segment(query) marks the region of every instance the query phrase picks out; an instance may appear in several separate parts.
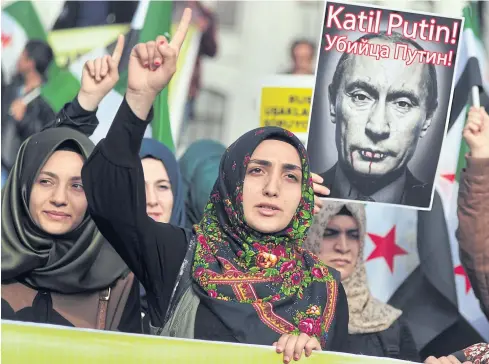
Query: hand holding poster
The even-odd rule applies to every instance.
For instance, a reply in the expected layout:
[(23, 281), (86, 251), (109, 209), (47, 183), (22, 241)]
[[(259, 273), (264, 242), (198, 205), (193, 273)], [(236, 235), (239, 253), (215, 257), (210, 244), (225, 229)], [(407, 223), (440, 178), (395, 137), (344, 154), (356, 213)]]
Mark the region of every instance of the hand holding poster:
[(338, 3), (327, 1), (326, 5), (308, 135), (307, 147), (310, 157), (312, 171), (321, 175), (331, 192), (328, 198), (366, 201), (400, 205), (425, 210), (431, 210), (434, 182), (442, 144), (446, 131), (453, 90), (455, 61), (463, 18), (450, 18), (424, 13), (398, 11), (376, 7)]

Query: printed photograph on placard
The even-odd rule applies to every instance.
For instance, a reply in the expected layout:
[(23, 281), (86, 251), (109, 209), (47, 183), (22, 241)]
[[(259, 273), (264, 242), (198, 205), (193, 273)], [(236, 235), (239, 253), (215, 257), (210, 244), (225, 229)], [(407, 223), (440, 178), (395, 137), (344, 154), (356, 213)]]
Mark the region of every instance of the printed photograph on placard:
[(401, 11), (385, 8), (326, 1), (325, 11), (308, 132), (307, 145), (312, 171), (320, 175), (332, 193), (324, 198), (396, 205), (430, 211), (434, 192), (434, 182), (448, 122), (454, 83), (454, 72), (461, 31), (463, 27), (463, 18), (450, 18), (426, 13)]

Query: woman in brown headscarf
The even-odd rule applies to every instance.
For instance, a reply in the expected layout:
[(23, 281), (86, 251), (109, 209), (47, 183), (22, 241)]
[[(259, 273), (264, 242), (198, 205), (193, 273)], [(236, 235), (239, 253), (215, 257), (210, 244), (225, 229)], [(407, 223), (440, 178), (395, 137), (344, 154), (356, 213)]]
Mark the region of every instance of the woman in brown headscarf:
[(419, 361), (418, 353), (410, 331), (406, 324), (401, 320), (401, 311), (374, 298), (370, 293), (363, 255), (366, 230), (366, 219), (365, 206), (361, 204), (348, 204), (337, 202), (328, 202), (315, 217), (304, 247), (317, 255), (323, 262), (339, 271), (341, 275), (341, 279), (347, 295), (349, 308), (348, 343), (349, 353), (394, 358), (413, 361)]

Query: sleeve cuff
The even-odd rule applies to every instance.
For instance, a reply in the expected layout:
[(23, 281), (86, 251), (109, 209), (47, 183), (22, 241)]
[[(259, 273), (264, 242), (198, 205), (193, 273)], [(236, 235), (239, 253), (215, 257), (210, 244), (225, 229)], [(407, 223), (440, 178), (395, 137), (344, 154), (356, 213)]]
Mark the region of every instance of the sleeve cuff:
[(73, 100), (71, 103), (65, 105), (64, 108), (66, 115), (71, 118), (82, 117), (89, 116), (96, 113), (98, 111), (98, 107), (96, 110), (92, 111), (88, 111), (83, 108), (80, 104), (78, 100), (78, 94)]

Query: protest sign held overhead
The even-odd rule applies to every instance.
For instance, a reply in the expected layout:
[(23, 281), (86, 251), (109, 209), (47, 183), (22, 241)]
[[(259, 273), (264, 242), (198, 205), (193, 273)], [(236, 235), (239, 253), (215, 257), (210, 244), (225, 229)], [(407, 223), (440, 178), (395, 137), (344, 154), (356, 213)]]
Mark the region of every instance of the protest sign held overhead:
[(463, 18), (450, 18), (427, 13), (400, 11), (386, 8), (326, 1), (308, 134), (307, 148), (310, 155), (312, 171), (321, 175), (331, 192), (328, 198), (356, 201), (365, 201), (403, 206), (423, 210), (431, 210), (435, 179), (441, 148), (446, 132), (454, 85), (454, 72)]

